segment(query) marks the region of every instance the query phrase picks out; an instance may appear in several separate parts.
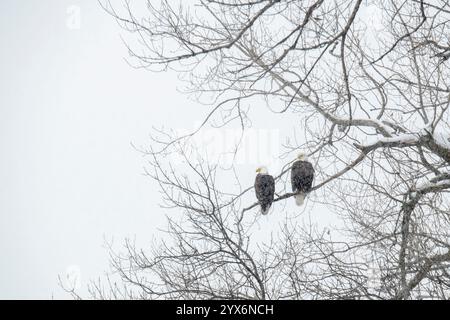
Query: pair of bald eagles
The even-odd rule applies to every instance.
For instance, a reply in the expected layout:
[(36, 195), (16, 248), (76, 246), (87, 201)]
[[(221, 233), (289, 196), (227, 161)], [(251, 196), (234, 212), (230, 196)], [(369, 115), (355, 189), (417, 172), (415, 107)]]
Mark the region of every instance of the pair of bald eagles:
[[(310, 190), (311, 190), (314, 177), (314, 169), (311, 163), (309, 163), (305, 154), (301, 153), (293, 164), (291, 170), (291, 183), (296, 203), (299, 206), (303, 205), (305, 197)], [(261, 213), (264, 215), (268, 214), (269, 210), (274, 199), (275, 187), (275, 182), (273, 176), (269, 175), (267, 170), (265, 167), (261, 167), (256, 170), (257, 174), (254, 186), (257, 199), (261, 208)]]

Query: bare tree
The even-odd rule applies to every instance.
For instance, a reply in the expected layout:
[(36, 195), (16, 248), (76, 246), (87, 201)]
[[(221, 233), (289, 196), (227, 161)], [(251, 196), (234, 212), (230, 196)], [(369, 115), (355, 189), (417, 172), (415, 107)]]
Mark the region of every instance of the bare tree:
[[(365, 0), (220, 0), (162, 1), (157, 4), (153, 0), (138, 4), (127, 1), (118, 3), (103, 2), (102, 6), (130, 35), (126, 40), (133, 66), (156, 71), (171, 68), (178, 72), (198, 101), (211, 106), (199, 129), (184, 136), (165, 131), (154, 132), (152, 146), (143, 151), (149, 159), (148, 175), (159, 184), (165, 205), (182, 213), (182, 217), (170, 218), (168, 231), (171, 241), (157, 243), (149, 253), (127, 241), (124, 253), (111, 251), (114, 270), (120, 275), (120, 285), (96, 283), (91, 288), (94, 297), (108, 298), (315, 299), (450, 299), (450, 123), (449, 119), (450, 79), (448, 56), (450, 51), (450, 5), (448, 1), (398, 0), (375, 1)], [(224, 169), (197, 154), (190, 141), (202, 128), (212, 122), (219, 127), (235, 121), (244, 133), (249, 127), (252, 108), (261, 108), (264, 101), (275, 117), (292, 116), (301, 130), (295, 142), (287, 144), (280, 157), (293, 156), (300, 150), (306, 150), (314, 160), (316, 179), (310, 203), (322, 203), (339, 216), (343, 227), (326, 232), (314, 224), (304, 224), (289, 218), (263, 243), (253, 240), (252, 229), (259, 217), (251, 186), (242, 186), (233, 166), (226, 171), (236, 180), (224, 186), (220, 181)], [(288, 189), (289, 164), (286, 160), (286, 165), (276, 176), (277, 190), (276, 203), (294, 196)], [(166, 159), (169, 154), (178, 154), (184, 161), (176, 166)]]

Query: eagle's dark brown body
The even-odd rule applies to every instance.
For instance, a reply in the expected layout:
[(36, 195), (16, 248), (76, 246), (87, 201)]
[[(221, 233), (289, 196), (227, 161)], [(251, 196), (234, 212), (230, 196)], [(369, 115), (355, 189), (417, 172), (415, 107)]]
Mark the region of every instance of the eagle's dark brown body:
[(311, 163), (307, 161), (297, 160), (293, 165), (291, 171), (291, 177), (292, 191), (299, 194), (295, 196), (297, 205), (302, 205), (305, 197), (308, 192), (310, 192), (314, 178), (314, 173), (315, 171)]
[(254, 184), (256, 196), (261, 207), (262, 214), (267, 214), (274, 199), (275, 183), (274, 178), (268, 174), (264, 174), (258, 173), (255, 179), (255, 184)]

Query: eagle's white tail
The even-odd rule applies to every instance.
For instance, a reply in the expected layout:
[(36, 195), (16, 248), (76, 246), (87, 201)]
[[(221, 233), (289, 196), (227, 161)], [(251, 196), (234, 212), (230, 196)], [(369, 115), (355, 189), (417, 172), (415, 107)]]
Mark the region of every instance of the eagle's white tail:
[(300, 193), (294, 196), (295, 198), (296, 203), (298, 206), (302, 206), (304, 203), (305, 198), (305, 194), (304, 193)]
[(267, 215), (269, 212), (271, 206), (267, 206), (264, 211), (263, 208), (264, 207), (261, 207), (261, 211), (262, 215)]

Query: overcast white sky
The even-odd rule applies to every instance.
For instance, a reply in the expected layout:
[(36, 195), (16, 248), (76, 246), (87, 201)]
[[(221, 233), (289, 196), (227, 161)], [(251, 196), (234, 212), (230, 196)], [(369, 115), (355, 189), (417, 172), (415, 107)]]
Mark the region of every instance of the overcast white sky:
[[(136, 237), (139, 244), (144, 244), (157, 235), (156, 228), (165, 226), (165, 217), (158, 205), (160, 198), (156, 188), (149, 179), (142, 175), (145, 161), (131, 146), (131, 142), (140, 145), (148, 144), (152, 126), (166, 125), (176, 128), (194, 128), (206, 111), (177, 91), (178, 80), (174, 73), (154, 73), (133, 69), (123, 60), (127, 53), (120, 39), (120, 30), (112, 18), (105, 14), (94, 0), (2, 0), (0, 4), (0, 36), (2, 43), (0, 56), (0, 299), (31, 298), (68, 298), (58, 285), (57, 275), (65, 276), (67, 271), (79, 270), (83, 292), (88, 280), (101, 276), (109, 269), (107, 251), (103, 246), (105, 237), (120, 244), (124, 237)], [(278, 126), (270, 115), (254, 118), (254, 126), (272, 131), (278, 138)], [(253, 184), (255, 163), (247, 161), (242, 181), (244, 187)], [(272, 218), (266, 218), (261, 223), (274, 224)], [(273, 164), (272, 169), (279, 170), (281, 164)], [(79, 27), (76, 15), (79, 8)]]
[[(64, 298), (64, 294), (57, 284), (57, 275), (77, 267), (81, 270), (82, 283), (101, 275), (108, 268), (107, 252), (103, 247), (103, 237), (114, 237), (119, 241), (125, 236), (136, 236), (144, 242), (152, 236), (156, 226), (163, 226), (165, 220), (158, 207), (159, 196), (151, 182), (142, 175), (144, 162), (141, 156), (129, 146), (131, 142), (146, 143), (152, 126), (169, 122), (177, 124), (172, 113), (182, 104), (183, 108), (189, 108), (189, 101), (176, 91), (176, 76), (172, 74), (155, 74), (130, 68), (123, 59), (127, 54), (120, 40), (117, 24), (100, 9), (96, 1), (28, 0), (0, 2), (0, 37), (2, 41), (0, 58), (0, 298)], [(71, 17), (73, 5), (80, 8), (81, 23), (79, 30)], [(187, 112), (183, 119), (190, 121)]]

